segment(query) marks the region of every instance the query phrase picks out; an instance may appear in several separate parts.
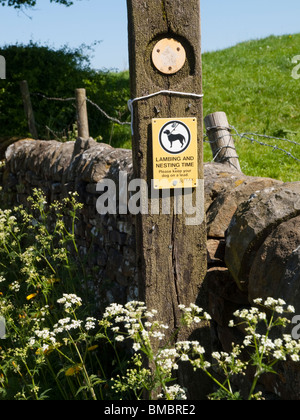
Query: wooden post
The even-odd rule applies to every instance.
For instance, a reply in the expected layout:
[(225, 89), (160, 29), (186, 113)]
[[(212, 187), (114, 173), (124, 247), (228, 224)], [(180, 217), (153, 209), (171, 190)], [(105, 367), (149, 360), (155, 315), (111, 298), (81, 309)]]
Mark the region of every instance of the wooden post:
[(88, 139), (89, 137), (89, 130), (88, 115), (87, 111), (86, 94), (86, 89), (82, 88), (83, 89), (76, 89), (75, 93), (76, 95), (77, 114), (78, 132), (78, 136), (84, 139)]
[[(197, 134), (198, 152), (194, 157), (198, 164), (199, 188), (192, 188), (192, 200), (196, 203), (196, 195), (200, 190), (201, 202), (198, 207), (203, 207), (204, 197), (203, 151), (202, 146), (203, 121), (202, 98), (189, 96), (188, 93), (202, 94), (202, 79), (200, 35), (200, 0), (127, 0), (129, 24), (129, 50), (132, 100), (165, 90), (181, 92), (188, 95), (162, 93), (155, 96), (132, 102), (133, 124), (133, 140), (132, 147), (135, 178), (146, 180), (149, 187), (153, 178), (152, 131), (152, 118), (197, 118)], [(180, 325), (180, 315), (178, 304), (188, 305), (195, 303), (201, 294), (201, 287), (206, 274), (207, 263), (206, 238), (206, 229), (203, 211), (200, 222), (193, 226), (187, 225), (188, 216), (183, 208), (182, 214), (177, 214), (173, 207), (176, 194), (172, 189), (171, 196), (171, 215), (165, 215), (161, 212), (164, 201), (163, 195), (166, 191), (160, 192), (159, 204), (160, 214), (149, 214), (138, 215), (136, 221), (137, 251), (138, 258), (140, 299), (145, 302), (148, 308), (158, 310), (158, 318), (169, 326), (168, 339)], [(187, 340), (192, 331), (185, 327), (178, 339)], [(180, 53), (183, 46), (186, 56), (179, 55), (176, 60), (176, 50)], [(158, 56), (162, 52), (164, 56), (161, 60), (165, 66), (159, 67), (160, 60)], [(175, 54), (169, 52), (175, 43), (179, 43), (175, 50)], [(148, 207), (151, 208), (151, 201), (148, 194)], [(205, 301), (197, 302), (203, 306)]]
[(214, 158), (216, 162), (227, 164), (231, 167), (241, 172), (241, 169), (239, 159), (235, 146), (226, 114), (223, 112), (217, 112), (207, 116), (205, 119), (206, 128)]
[(5, 56), (4, 58), (1, 54), (0, 56), (0, 80), (2, 79), (6, 79), (6, 63)]
[(25, 114), (27, 119), (28, 123), (29, 130), (33, 138), (36, 139), (38, 138), (38, 133), (36, 128), (34, 114), (31, 101), (29, 89), (28, 84), (26, 80), (20, 82), (20, 87), (23, 101)]

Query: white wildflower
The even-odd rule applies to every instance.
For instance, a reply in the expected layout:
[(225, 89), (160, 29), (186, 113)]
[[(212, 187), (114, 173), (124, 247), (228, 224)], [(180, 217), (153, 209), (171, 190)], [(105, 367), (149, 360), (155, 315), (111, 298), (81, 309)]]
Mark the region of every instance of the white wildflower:
[(140, 350), (141, 349), (141, 345), (138, 343), (134, 343), (133, 346), (134, 351), (136, 352)]
[(292, 361), (297, 362), (299, 362), (300, 360), (300, 358), (298, 354), (292, 354), (291, 357)]
[(123, 342), (125, 340), (124, 336), (120, 336), (120, 335), (116, 337), (115, 340), (119, 342)]
[(58, 321), (58, 325), (59, 324), (63, 326), (67, 324), (71, 321), (71, 318), (67, 317), (67, 318), (61, 319)]
[(284, 310), (285, 309), (281, 306), (276, 306), (275, 309), (276, 312), (280, 314), (283, 314)]
[(275, 345), (280, 348), (282, 346), (283, 342), (281, 339), (276, 339), (274, 342)]
[(45, 344), (44, 344), (41, 349), (43, 353), (47, 352), (49, 349), (50, 348), (49, 345)]
[(207, 320), (212, 320), (211, 316), (207, 313), (205, 311), (204, 315), (204, 319)]
[(255, 304), (261, 305), (260, 304), (262, 303), (263, 299), (262, 298), (258, 298), (253, 301)]
[(98, 320), (94, 319), (96, 318), (90, 317), (86, 319), (85, 329), (88, 331), (89, 331), (96, 328), (96, 321)]
[(152, 334), (152, 337), (156, 338), (160, 340), (162, 340), (165, 336), (166, 335), (158, 331), (154, 331)]
[(121, 327), (113, 327), (112, 330), (114, 332), (119, 332), (120, 328)]
[(194, 348), (194, 351), (198, 354), (205, 354), (205, 350), (204, 347), (203, 347), (198, 344), (198, 346), (197, 344)]
[(166, 392), (171, 400), (187, 400), (186, 391), (178, 385), (174, 385), (170, 387), (168, 387), (166, 388)]
[(278, 350), (276, 351), (275, 351), (273, 355), (274, 355), (274, 357), (278, 360), (284, 360), (285, 362), (286, 358), (283, 352), (279, 350)]
[(34, 337), (31, 337), (29, 340), (29, 345), (30, 347), (34, 346), (36, 341)]
[(188, 341), (184, 341), (176, 343), (176, 348), (184, 351), (189, 351), (190, 349), (190, 344), (192, 344)]
[(20, 285), (18, 281), (13, 282), (9, 287), (10, 289), (11, 290), (15, 292), (19, 292), (20, 288)]
[(78, 307), (82, 305), (82, 299), (76, 295), (74, 294), (63, 294), (63, 298), (57, 300), (57, 303), (63, 304), (64, 306), (65, 311), (68, 312), (72, 311), (73, 307)]
[(246, 347), (251, 345), (252, 341), (252, 336), (246, 336), (243, 342), (243, 343)]
[(217, 360), (220, 360), (221, 358), (221, 354), (218, 352), (214, 352), (213, 354), (212, 352), (212, 357)]
[(258, 315), (259, 319), (262, 320), (266, 320), (267, 318), (266, 313), (262, 312), (261, 311)]
[(125, 311), (122, 305), (114, 303), (107, 307), (103, 317), (105, 318), (112, 317), (118, 315), (124, 314), (125, 312)]
[(265, 306), (270, 307), (271, 307), (277, 304), (277, 301), (274, 299), (270, 297), (264, 302), (264, 304)]
[(71, 320), (73, 321), (69, 324), (65, 326), (65, 330), (68, 331), (74, 330), (80, 328), (83, 321), (77, 320), (79, 321), (73, 320)]

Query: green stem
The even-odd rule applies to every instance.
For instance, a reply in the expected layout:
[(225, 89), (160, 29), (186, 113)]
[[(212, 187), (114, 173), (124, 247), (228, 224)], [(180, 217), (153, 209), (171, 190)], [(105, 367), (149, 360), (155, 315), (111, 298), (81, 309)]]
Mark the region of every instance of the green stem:
[[(260, 353), (258, 345), (255, 334), (254, 336), (255, 350), (259, 363), (256, 367), (256, 371), (253, 383), (248, 397), (248, 401), (252, 400), (253, 395), (254, 393), (259, 379), (264, 372), (264, 370), (262, 367), (262, 363), (265, 355), (266, 345), (266, 344), (263, 345), (263, 349)], [(271, 317), (271, 319), (267, 328), (267, 332), (265, 338), (266, 342), (268, 338), (273, 325), (274, 315), (274, 311)]]
[(56, 375), (48, 358), (46, 358), (47, 364), (52, 375), (56, 383), (61, 394), (64, 399), (64, 400), (68, 400), (68, 396), (67, 395), (63, 389), (61, 385), (59, 380), (57, 379), (57, 375)]
[(34, 377), (31, 372), (25, 360), (23, 358), (22, 361), (31, 379), (33, 390), (35, 397), (36, 400), (40, 400), (39, 399), (38, 395), (36, 391), (36, 387), (34, 379)]
[[(93, 387), (90, 381), (90, 378), (86, 370), (85, 364), (83, 360), (80, 352), (75, 342), (72, 340), (72, 342), (76, 350), (78, 356), (82, 365), (84, 373), (84, 376), (91, 394), (94, 401), (97, 401), (97, 398)], [(73, 338), (70, 336), (71, 340)]]
[(203, 370), (209, 377), (211, 379), (223, 390), (229, 395), (232, 396), (232, 391), (229, 390), (214, 377), (210, 373), (208, 370)]

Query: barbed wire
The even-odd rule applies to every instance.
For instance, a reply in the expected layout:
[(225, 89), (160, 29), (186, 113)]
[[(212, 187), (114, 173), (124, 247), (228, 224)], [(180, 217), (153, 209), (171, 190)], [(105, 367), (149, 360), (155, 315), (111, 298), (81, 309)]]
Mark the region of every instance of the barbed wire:
[[(258, 133), (248, 132), (240, 133), (237, 128), (232, 125), (228, 127), (210, 127), (210, 130), (215, 129), (219, 129), (226, 130), (229, 132), (217, 137), (212, 141), (209, 139), (207, 134), (204, 135), (204, 142), (211, 144), (220, 140), (226, 137), (236, 137), (250, 141), (259, 145), (273, 149), (275, 151), (279, 151), (298, 162), (300, 162), (300, 159), (292, 154), (291, 152), (281, 147), (276, 144), (270, 144), (266, 142), (261, 140), (262, 139), (274, 140), (288, 143), (300, 147), (300, 143), (286, 138), (281, 137), (277, 137)], [(112, 117), (103, 109), (97, 104), (87, 97), (86, 96), (86, 101), (93, 106), (100, 112), (109, 120), (115, 123), (123, 126), (126, 125), (130, 126), (132, 122), (121, 122), (118, 118)], [(50, 101), (69, 102), (76, 102), (76, 97), (65, 98), (49, 97), (41, 93), (31, 93), (32, 96), (39, 96), (45, 99)], [(218, 149), (215, 155), (213, 160), (217, 159), (224, 149), (232, 148), (228, 141), (228, 144), (223, 146)], [(51, 130), (47, 127), (48, 131), (53, 131)], [(224, 159), (227, 159), (225, 154)]]
[[(99, 111), (108, 119), (117, 124), (122, 125), (131, 125), (131, 123), (129, 122), (123, 122), (118, 119), (114, 117), (109, 116), (105, 110), (104, 110), (97, 104), (87, 97), (86, 96), (86, 101), (96, 108)], [(30, 95), (43, 97), (42, 98), (50, 101), (54, 101), (67, 102), (71, 101), (75, 102), (77, 98), (73, 97), (67, 98), (47, 97), (46, 95), (39, 93), (31, 93)]]
[[(254, 136), (259, 137), (266, 138), (274, 140), (284, 141), (295, 145), (300, 146), (300, 143), (297, 142), (289, 139), (278, 137), (271, 136), (254, 133), (250, 132), (248, 132), (240, 134), (243, 136), (247, 135), (248, 136)], [(233, 126), (231, 127), (236, 131), (237, 131)]]
[(63, 102), (76, 101), (76, 99), (75, 97), (65, 98), (49, 97), (41, 93), (30, 93), (31, 96), (39, 96), (43, 98), (44, 99), (51, 101), (58, 101)]
[(284, 141), (300, 147), (300, 143), (284, 138), (279, 138), (272, 136), (254, 133), (239, 133), (237, 129), (233, 126), (231, 124), (230, 128), (235, 131), (235, 135), (239, 136), (241, 139), (245, 139), (257, 144), (261, 146), (263, 146), (271, 148), (275, 151), (279, 151), (285, 154), (289, 157), (293, 159), (298, 162), (300, 162), (300, 159), (295, 156), (290, 152), (275, 144), (276, 145), (269, 144), (261, 141), (256, 138), (255, 137), (267, 139), (272, 140)]
[(95, 107), (107, 118), (112, 121), (120, 125), (131, 125), (131, 123), (129, 122), (122, 122), (118, 119), (113, 117), (110, 117), (99, 105), (95, 103), (91, 100), (88, 98), (86, 98), (87, 102), (94, 106)]
[[(225, 138), (238, 137), (238, 138), (248, 140), (261, 146), (268, 147), (275, 151), (279, 151), (298, 162), (300, 162), (300, 159), (292, 154), (291, 152), (277, 145), (267, 143), (260, 140), (258, 140), (264, 138), (264, 139), (280, 141), (289, 143), (300, 148), (300, 143), (286, 138), (271, 136), (263, 134), (248, 132), (240, 133), (234, 126), (230, 125), (230, 127), (211, 127), (211, 129), (227, 130), (227, 133), (216, 137), (214, 140), (210, 140), (207, 134), (204, 135), (204, 142), (211, 144), (216, 143), (222, 139)], [(221, 147), (216, 151), (213, 161), (217, 160), (222, 151), (231, 148), (230, 141), (228, 141), (228, 144)], [(228, 156), (224, 155), (224, 161), (234, 158), (232, 156)], [(237, 158), (239, 156), (234, 156)]]

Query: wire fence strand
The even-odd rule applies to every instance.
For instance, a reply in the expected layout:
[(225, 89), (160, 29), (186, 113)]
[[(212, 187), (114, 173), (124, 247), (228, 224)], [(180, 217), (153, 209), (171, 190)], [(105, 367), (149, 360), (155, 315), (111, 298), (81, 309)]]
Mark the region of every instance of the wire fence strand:
[[(295, 146), (299, 146), (299, 157), (300, 155), (300, 143), (286, 138), (271, 136), (263, 134), (248, 132), (240, 133), (234, 126), (230, 125), (230, 127), (212, 127), (209, 129), (220, 129), (224, 130), (227, 129), (228, 133), (218, 136), (213, 140), (209, 140), (207, 133), (204, 136), (204, 142), (210, 144), (216, 143), (220, 140), (224, 138), (228, 138), (233, 137), (247, 140), (258, 145), (270, 148), (274, 151), (279, 151), (298, 162), (300, 162), (300, 158), (294, 155), (289, 151), (281, 147), (276, 144), (270, 144), (266, 142), (260, 140), (262, 139), (285, 142)], [(226, 149), (231, 148), (228, 141), (228, 144), (218, 149), (213, 159), (213, 161), (217, 160), (220, 154)], [(226, 161), (226, 155), (224, 159)]]
[(30, 93), (31, 96), (39, 96), (43, 98), (44, 99), (51, 101), (67, 102), (72, 101), (76, 101), (76, 99), (75, 97), (65, 98), (49, 97), (41, 93)]
[(267, 139), (272, 140), (283, 141), (300, 147), (300, 143), (284, 138), (282, 138), (260, 134), (254, 133), (239, 133), (237, 129), (233, 126), (230, 126), (232, 130), (234, 130), (236, 136), (240, 137), (241, 139), (245, 139), (257, 144), (261, 146), (263, 146), (271, 148), (275, 151), (279, 151), (285, 154), (289, 157), (293, 159), (298, 162), (300, 162), (300, 159), (292, 154), (291, 152), (278, 146), (279, 145), (274, 145), (261, 141), (256, 138), (255, 137)]
[[(99, 111), (108, 119), (113, 122), (120, 125), (131, 125), (131, 123), (129, 122), (123, 122), (118, 119), (114, 117), (109, 116), (107, 112), (104, 110), (97, 104), (87, 97), (86, 96), (86, 101), (96, 108)], [(76, 98), (75, 97), (65, 98), (47, 97), (46, 95), (39, 93), (31, 93), (31, 95), (38, 96), (42, 97), (42, 98), (50, 101), (54, 101), (67, 102), (71, 101), (75, 102)]]
[[(229, 127), (210, 127), (210, 129), (226, 129), (229, 133), (218, 137), (212, 141), (208, 139), (208, 135), (206, 133), (204, 136), (204, 142), (211, 144), (225, 137), (231, 136), (237, 138), (244, 139), (253, 143), (257, 144), (261, 146), (270, 148), (274, 151), (282, 152), (283, 153), (290, 158), (300, 163), (300, 158), (299, 158), (289, 151), (285, 149), (277, 144), (273, 144), (267, 143), (267, 140), (284, 142), (298, 147), (300, 152), (300, 143), (296, 141), (281, 137), (277, 137), (268, 135), (251, 132), (240, 133), (237, 128), (232, 125)], [(126, 125), (130, 126), (132, 122), (121, 122), (118, 118), (112, 117), (103, 109), (97, 104), (87, 97), (86, 96), (86, 101), (95, 108), (103, 115), (109, 120), (116, 124), (124, 126)], [(50, 97), (41, 93), (31, 93), (32, 96), (38, 96), (46, 100), (52, 101), (67, 102), (77, 102), (75, 97), (64, 98)], [(213, 160), (216, 160), (223, 150), (229, 148), (229, 144), (222, 147), (217, 151), (217, 155), (215, 155)], [(51, 130), (47, 127), (48, 131), (53, 131)], [(263, 138), (266, 141), (262, 141)]]
[(118, 124), (121, 125), (131, 125), (131, 123), (129, 122), (122, 122), (118, 119), (110, 116), (97, 104), (93, 102), (93, 101), (88, 98), (86, 98), (87, 102), (89, 103), (101, 112), (105, 117), (113, 122)]

